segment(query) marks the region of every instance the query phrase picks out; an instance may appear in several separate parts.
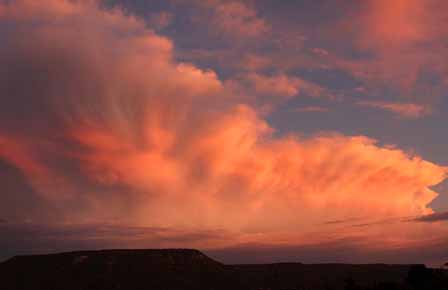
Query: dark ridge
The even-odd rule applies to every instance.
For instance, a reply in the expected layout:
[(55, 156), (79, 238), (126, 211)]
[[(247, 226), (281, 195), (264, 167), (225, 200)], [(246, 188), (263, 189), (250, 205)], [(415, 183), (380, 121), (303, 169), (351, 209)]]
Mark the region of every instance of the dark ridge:
[(441, 290), (448, 289), (447, 271), (429, 269), (422, 265), (398, 265), (376, 264), (357, 265), (343, 264), (322, 264), (280, 263), (260, 265), (224, 265), (208, 257), (199, 251), (190, 249), (144, 249), (140, 250), (115, 250), (83, 251), (44, 255), (16, 256), (0, 264), (0, 290), (112, 290), (116, 289), (135, 290), (145, 289), (158, 290), (191, 290), (196, 289), (235, 290), (287, 289), (314, 290), (401, 290), (418, 290), (422, 289)]
[(194, 249), (112, 249), (110, 250), (84, 251), (77, 251), (53, 254), (35, 255), (22, 255), (16, 256), (4, 262), (5, 265), (12, 265), (20, 263), (55, 263), (63, 265), (73, 264), (74, 265), (109, 265), (127, 263), (138, 264), (143, 263), (147, 266), (155, 265), (160, 266), (178, 266), (191, 265), (213, 267), (219, 267), (223, 264), (213, 260), (199, 251)]

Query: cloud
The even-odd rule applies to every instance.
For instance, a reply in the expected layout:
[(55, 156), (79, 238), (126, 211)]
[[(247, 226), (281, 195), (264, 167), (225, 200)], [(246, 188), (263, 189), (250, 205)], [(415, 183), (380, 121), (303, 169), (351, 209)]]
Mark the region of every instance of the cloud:
[[(391, 89), (403, 96), (411, 96), (418, 98), (420, 102), (430, 104), (436, 101), (444, 93), (446, 84), (437, 80), (444, 78), (448, 69), (446, 62), (443, 61), (446, 54), (446, 48), (441, 41), (448, 35), (448, 31), (443, 24), (446, 20), (446, 15), (442, 12), (448, 8), (446, 1), (436, 0), (427, 1), (415, 0), (396, 0), (392, 1), (382, 0), (370, 0), (352, 6), (352, 12), (342, 21), (344, 25), (335, 25), (340, 31), (335, 33), (345, 38), (350, 44), (348, 48), (366, 57), (342, 61), (341, 65), (345, 67), (355, 75), (369, 84), (373, 88), (381, 87)], [(428, 81), (430, 79), (437, 81)]]
[(255, 74), (250, 74), (246, 77), (252, 84), (254, 86), (255, 92), (260, 94), (277, 96), (282, 97), (291, 97), (297, 95), (299, 91), (298, 85), (298, 81), (285, 75), (279, 75), (271, 77), (261, 75), (253, 73)]
[[(138, 19), (126, 16), (119, 10), (102, 11), (93, 2), (77, 3), (48, 0), (45, 5), (34, 5), (32, 1), (19, 1), (1, 6), (2, 21), (0, 25), (9, 28), (1, 30), (2, 46), (1, 60), (6, 64), (0, 71), (1, 78), (6, 81), (0, 84), (1, 97), (0, 156), (21, 170), (35, 190), (45, 199), (64, 204), (62, 208), (72, 203), (83, 208), (82, 204), (100, 203), (92, 192), (115, 192), (115, 196), (111, 193), (109, 201), (119, 207), (124, 201), (118, 201), (118, 192), (125, 189), (98, 189), (89, 179), (81, 173), (77, 150), (83, 150), (73, 135), (83, 128), (101, 128), (106, 131), (113, 130), (123, 138), (133, 138), (145, 134), (141, 124), (152, 121), (146, 117), (150, 108), (168, 117), (171, 109), (169, 104), (177, 104), (187, 112), (194, 95), (195, 102), (205, 101), (207, 96), (218, 93), (223, 87), (214, 72), (201, 70), (189, 64), (174, 62), (172, 58), (172, 43), (167, 39), (156, 35)], [(18, 30), (23, 30), (30, 33), (27, 37)], [(151, 114), (154, 122), (158, 118), (156, 114)]]
[[(229, 95), (227, 84), (221, 82), (215, 73), (175, 60), (172, 41), (155, 33), (136, 17), (126, 15), (119, 9), (105, 10), (90, 2), (45, 0), (45, 5), (29, 0), (0, 5), (0, 64), (0, 78), (6, 81), (0, 83), (0, 158), (19, 171), (31, 188), (30, 198), (36, 196), (56, 209), (53, 217), (33, 216), (32, 222), (49, 226), (56, 219), (64, 229), (69, 224), (93, 225), (115, 223), (129, 227), (161, 228), (182, 232), (168, 238), (176, 245), (188, 240), (184, 233), (209, 232), (230, 232), (230, 239), (213, 241), (196, 234), (194, 245), (209, 248), (270, 241), (277, 246), (318, 244), (329, 238), (363, 240), (367, 252), (380, 243), (383, 247), (412, 247), (421, 236), (435, 229), (420, 229), (416, 223), (407, 227), (392, 225), (379, 229), (375, 227), (361, 233), (355, 229), (348, 229), (335, 233), (330, 230), (316, 234), (316, 225), (331, 219), (338, 220), (360, 215), (392, 217), (431, 214), (430, 203), (438, 194), (430, 188), (446, 178), (447, 168), (408, 154), (402, 150), (381, 146), (377, 141), (364, 136), (346, 136), (334, 133), (307, 137), (279, 136), (251, 105)], [(270, 77), (253, 73), (247, 79), (259, 93), (275, 94), (288, 98), (301, 91), (312, 96), (321, 94), (321, 89), (302, 80), (281, 75)], [(117, 241), (117, 236), (107, 234), (104, 243)]]
[(428, 35), (427, 27), (425, 11), (428, 7), (425, 1), (417, 0), (396, 0), (392, 2), (383, 0), (378, 1), (366, 1), (366, 17), (364, 20), (367, 25), (367, 29), (371, 32), (370, 37), (364, 36), (361, 39), (364, 45), (384, 49), (406, 46), (418, 42), (423, 41)]
[(282, 73), (278, 73), (273, 75), (266, 75), (254, 72), (249, 72), (249, 73), (241, 75), (233, 79), (229, 80), (226, 84), (235, 91), (241, 91), (249, 95), (253, 95), (258, 96), (261, 101), (265, 96), (272, 100), (277, 101), (290, 99), (297, 96), (305, 96), (312, 97), (333, 99), (335, 97), (326, 89), (316, 84), (294, 76), (290, 76)]
[(238, 65), (242, 67), (244, 69), (250, 71), (255, 71), (263, 69), (272, 65), (272, 61), (271, 59), (267, 57), (249, 53), (244, 57), (243, 61), (238, 63)]
[(360, 106), (375, 108), (391, 112), (396, 114), (401, 117), (406, 118), (419, 118), (424, 116), (430, 113), (430, 111), (427, 106), (411, 103), (398, 103), (392, 102), (370, 101), (360, 101), (356, 104)]
[(251, 7), (249, 7), (244, 1), (231, 1), (210, 0), (199, 2), (201, 6), (211, 9), (213, 11), (212, 22), (218, 33), (221, 33), (227, 36), (242, 38), (257, 38), (262, 37), (270, 31), (270, 27), (266, 21), (258, 16), (256, 11)]
[(171, 25), (173, 21), (174, 15), (169, 12), (164, 11), (157, 13), (153, 13), (149, 15), (149, 18), (148, 22), (150, 23), (151, 27), (159, 29), (163, 29)]
[(423, 222), (427, 222), (431, 223), (433, 222), (448, 221), (448, 212), (437, 212), (435, 213), (419, 217), (414, 220), (416, 221)]
[(328, 108), (319, 106), (309, 106), (305, 107), (299, 107), (294, 109), (295, 112), (328, 112), (329, 110)]
[(330, 53), (326, 50), (321, 48), (312, 48), (311, 51), (312, 52), (317, 55), (324, 56), (328, 56), (329, 54)]

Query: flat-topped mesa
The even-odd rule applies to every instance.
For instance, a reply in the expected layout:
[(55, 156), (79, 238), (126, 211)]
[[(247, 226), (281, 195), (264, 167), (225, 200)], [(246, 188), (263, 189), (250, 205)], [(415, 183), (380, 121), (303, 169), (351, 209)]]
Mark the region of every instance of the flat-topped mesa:
[(38, 255), (16, 256), (5, 262), (3, 266), (13, 267), (16, 265), (21, 267), (42, 265), (49, 266), (62, 266), (66, 267), (79, 266), (110, 266), (117, 265), (149, 268), (155, 266), (162, 268), (167, 267), (205, 267), (212, 268), (221, 266), (222, 264), (210, 258), (198, 250), (192, 249), (114, 249), (110, 250), (80, 251), (54, 254)]
[(17, 290), (38, 290), (59, 289), (68, 290), (91, 289), (101, 290), (122, 289), (142, 290), (151, 289), (198, 289), (197, 285), (202, 285), (207, 289), (217, 284), (226, 286), (225, 266), (213, 260), (197, 250), (187, 249), (144, 249), (140, 250), (112, 250), (84, 251), (42, 255), (18, 256), (12, 258), (5, 262), (0, 264), (0, 289)]

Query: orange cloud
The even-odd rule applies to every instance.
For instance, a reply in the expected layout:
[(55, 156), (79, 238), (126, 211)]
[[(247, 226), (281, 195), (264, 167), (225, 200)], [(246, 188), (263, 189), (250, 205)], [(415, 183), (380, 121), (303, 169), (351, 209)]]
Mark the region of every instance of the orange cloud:
[(416, 157), (412, 158), (398, 150), (377, 147), (372, 140), (362, 137), (324, 136), (301, 141), (296, 139), (272, 140), (264, 136), (269, 128), (247, 108), (243, 107), (215, 119), (217, 121), (197, 127), (195, 136), (187, 140), (172, 140), (159, 148), (144, 150), (105, 151), (95, 146), (91, 147), (91, 153), (84, 157), (85, 166), (89, 169), (89, 175), (101, 181), (112, 175), (117, 178), (107, 181), (117, 184), (123, 183), (144, 192), (156, 194), (156, 200), (141, 205), (141, 218), (143, 222), (156, 221), (158, 216), (164, 212), (162, 223), (177, 224), (185, 223), (184, 218), (188, 216), (190, 225), (223, 227), (231, 230), (240, 229), (277, 230), (308, 229), (310, 221), (319, 222), (326, 216), (365, 215), (406, 216), (432, 212), (427, 206), (437, 195), (428, 186), (438, 183), (444, 178), (446, 170)]
[(370, 101), (360, 101), (356, 103), (361, 106), (375, 108), (384, 110), (389, 111), (398, 115), (405, 118), (419, 118), (429, 113), (429, 109), (425, 106), (417, 104), (409, 103), (396, 103), (392, 102)]
[[(103, 221), (111, 218), (129, 224), (182, 229), (224, 230), (235, 234), (235, 242), (244, 243), (272, 241), (279, 245), (316, 243), (330, 237), (372, 238), (375, 242), (382, 233), (391, 234), (390, 243), (394, 245), (410, 236), (401, 234), (399, 226), (374, 227), (361, 233), (353, 228), (334, 233), (330, 230), (315, 234), (316, 227), (329, 219), (343, 219), (351, 216), (384, 217), (413, 216), (432, 213), (429, 203), (438, 195), (430, 188), (446, 178), (447, 168), (408, 154), (402, 150), (381, 146), (368, 137), (331, 134), (302, 138), (295, 136), (274, 137), (274, 129), (249, 105), (231, 101), (223, 95), (226, 90), (214, 72), (202, 70), (191, 64), (179, 63), (174, 60), (171, 41), (156, 34), (137, 19), (125, 15), (119, 10), (101, 10), (94, 3), (66, 1), (61, 9), (59, 2), (48, 0), (45, 5), (35, 5), (33, 1), (20, 1), (15, 4), (1, 6), (0, 26), (5, 25), (17, 34), (0, 29), (2, 52), (0, 62), (19, 68), (2, 75), (9, 82), (0, 85), (1, 105), (0, 124), (0, 156), (16, 166), (35, 184), (45, 184), (37, 191), (67, 213), (61, 221)], [(289, 96), (301, 89), (302, 81), (291, 87), (287, 77), (267, 81), (260, 75), (252, 75), (256, 88)], [(34, 108), (29, 110), (22, 105), (32, 101)], [(31, 130), (24, 126), (22, 118), (32, 125)]]

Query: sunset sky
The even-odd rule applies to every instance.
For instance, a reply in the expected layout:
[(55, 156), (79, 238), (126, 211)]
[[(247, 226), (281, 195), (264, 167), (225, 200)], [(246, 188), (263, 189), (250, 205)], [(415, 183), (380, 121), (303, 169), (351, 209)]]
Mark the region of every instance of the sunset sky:
[(442, 0), (61, 0), (0, 0), (0, 260), (19, 254), (107, 248), (196, 248), (226, 263), (251, 263), (280, 261), (370, 263), (425, 263), (436, 266), (448, 261), (448, 113), (448, 1)]

